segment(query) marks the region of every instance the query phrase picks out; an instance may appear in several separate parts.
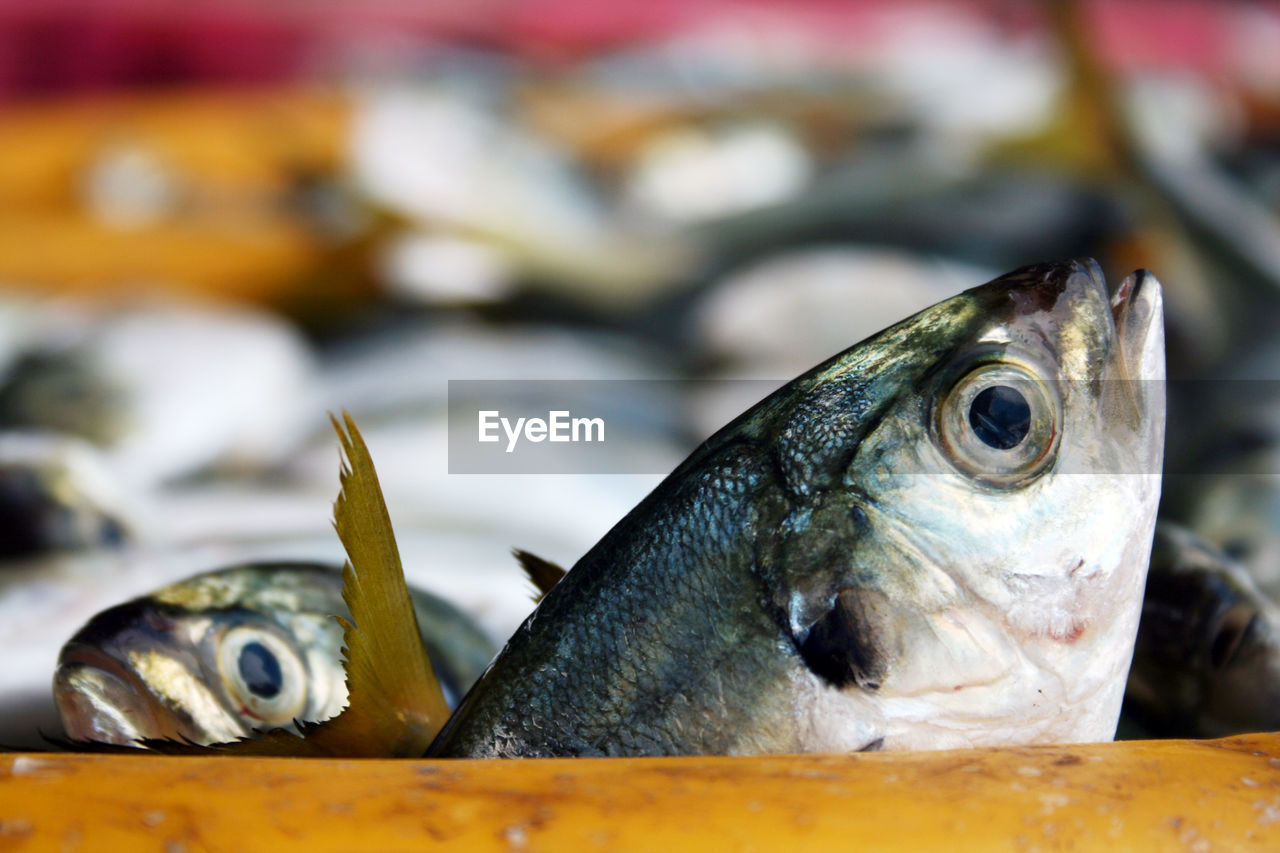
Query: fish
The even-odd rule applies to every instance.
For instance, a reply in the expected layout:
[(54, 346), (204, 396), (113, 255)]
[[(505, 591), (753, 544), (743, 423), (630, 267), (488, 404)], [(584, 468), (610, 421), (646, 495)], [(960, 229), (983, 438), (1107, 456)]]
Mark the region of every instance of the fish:
[(79, 437), (99, 445), (106, 445), (121, 438), (125, 432), (129, 414), (126, 390), (105, 373), (87, 346), (63, 347), (30, 348), (22, 351), (10, 362), (3, 365), (3, 379), (0, 383), (0, 422), (6, 430), (34, 430), (55, 431)]
[[(320, 721), (340, 713), (349, 698), (343, 670), (343, 627), (334, 615), (351, 618), (342, 596), (342, 573), (322, 564), (277, 562), (243, 565), (212, 571), (165, 587), (97, 614), (63, 646), (53, 680), (54, 697), (65, 731), (73, 741), (126, 745), (163, 739), (205, 744), (224, 743), (276, 728), (295, 729), (294, 721)], [(413, 608), (424, 644), (447, 701), (454, 705), (487, 665), (497, 648), (469, 617), (441, 597), (413, 589)]]
[[(1177, 477), (1183, 511), (1174, 516), (1245, 568), (1262, 592), (1273, 599), (1280, 595), (1280, 446), (1250, 448), (1216, 470)], [(1236, 446), (1246, 449), (1245, 441)], [(1224, 441), (1230, 441), (1223, 430)]]
[(1230, 364), (1215, 366), (1207, 378), (1170, 384), (1179, 392), (1170, 398), (1171, 409), (1181, 421), (1177, 442), (1171, 436), (1166, 495), (1161, 508), (1162, 516), (1181, 524), (1224, 552), (1249, 572), (1253, 582), (1272, 600), (1280, 599), (1280, 380), (1280, 345), (1253, 346), (1243, 341)]
[(1139, 269), (1110, 290), (1096, 261), (1085, 259), (1027, 266), (932, 306), (840, 353), (776, 391), (706, 440), (567, 572), (514, 634), (426, 750), (432, 758), (839, 752), (1102, 740), (1113, 738), (1134, 640), (1159, 496), (1164, 429), (1164, 359), (1161, 286), (1153, 274)]
[[(306, 426), (319, 410), (313, 352), (298, 330), (268, 312), (226, 307), (190, 307), (148, 302), (112, 308), (76, 303), (35, 303), (1, 326), (13, 326), (13, 334), (0, 347), (0, 426), (7, 429), (58, 431), (81, 437), (98, 447), (112, 476), (140, 490), (211, 469), (251, 471), (279, 463), (306, 437)], [(13, 308), (0, 303), (0, 314)]]
[(1157, 525), (1139, 629), (1123, 707), (1123, 716), (1148, 737), (1211, 738), (1280, 728), (1280, 607), (1257, 587), (1244, 566), (1191, 530), (1163, 520)]
[(121, 545), (134, 537), (134, 525), (127, 497), (112, 478), (97, 448), (78, 438), (48, 431), (0, 430), (0, 561), (11, 567), (14, 558), (30, 558), (52, 553)]

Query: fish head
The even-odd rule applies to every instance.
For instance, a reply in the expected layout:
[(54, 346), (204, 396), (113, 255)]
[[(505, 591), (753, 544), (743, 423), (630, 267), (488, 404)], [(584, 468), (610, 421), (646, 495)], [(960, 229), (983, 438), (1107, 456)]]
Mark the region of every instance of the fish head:
[(291, 726), (295, 720), (321, 720), (338, 712), (347, 698), (340, 660), (341, 626), (297, 590), (263, 582), (264, 572), (251, 567), (197, 577), (98, 613), (62, 648), (53, 681), (54, 696), (66, 733), (73, 739), (128, 745), (150, 739), (183, 739), (202, 744), (228, 742), (261, 730)]
[(780, 534), (763, 538), (757, 563), (779, 619), (818, 680), (806, 698), (817, 748), (845, 748), (874, 740), (885, 748), (943, 748), (985, 743), (1095, 740), (1112, 738), (1137, 625), (1159, 491), (1164, 429), (1164, 364), (1160, 285), (1150, 273), (1136, 272), (1110, 292), (1095, 261), (1073, 261), (1026, 267), (931, 307), (848, 350), (798, 380), (764, 406), (756, 428), (770, 431), (784, 498), (761, 514)]

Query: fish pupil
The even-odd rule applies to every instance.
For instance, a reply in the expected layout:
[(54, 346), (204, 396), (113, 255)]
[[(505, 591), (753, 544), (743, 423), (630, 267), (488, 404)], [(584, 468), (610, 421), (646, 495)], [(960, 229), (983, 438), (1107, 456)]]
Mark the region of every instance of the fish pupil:
[(969, 422), (976, 436), (988, 446), (1002, 450), (1012, 449), (1023, 441), (1030, 429), (1030, 406), (1022, 393), (1009, 385), (994, 385), (983, 390), (974, 397), (969, 410)]
[(245, 645), (239, 654), (238, 667), (240, 675), (248, 689), (257, 696), (264, 699), (271, 699), (279, 694), (283, 686), (283, 676), (280, 664), (275, 655), (260, 643), (252, 642)]

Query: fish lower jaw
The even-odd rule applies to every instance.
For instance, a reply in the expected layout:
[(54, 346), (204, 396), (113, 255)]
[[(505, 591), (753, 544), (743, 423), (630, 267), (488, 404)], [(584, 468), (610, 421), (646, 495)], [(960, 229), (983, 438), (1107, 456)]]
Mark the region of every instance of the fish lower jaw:
[(893, 712), (884, 736), (884, 750), (913, 750), (1109, 741), (1114, 737), (1118, 703), (1114, 703), (1114, 710), (1107, 710), (1112, 703), (1077, 702), (1073, 703), (1047, 701), (1038, 707), (1030, 709), (1011, 708), (1003, 715), (993, 716), (987, 715), (977, 716), (947, 709), (944, 703), (930, 703), (924, 713)]
[(118, 689), (118, 679), (98, 671), (79, 671), (63, 666), (56, 675), (54, 697), (64, 729), (69, 737), (75, 740), (99, 742), (127, 746), (148, 735), (135, 726), (132, 709), (119, 707), (112, 694)]
[(872, 747), (884, 750), (931, 750), (988, 746), (1107, 741), (1113, 739), (1123, 687), (1123, 678), (1098, 678), (1090, 691), (1074, 690), (1069, 697), (1062, 676), (1027, 665), (984, 684), (967, 684), (957, 680), (946, 687), (895, 695), (889, 684), (874, 693), (857, 687), (838, 689), (814, 679), (796, 698), (800, 752), (850, 752)]

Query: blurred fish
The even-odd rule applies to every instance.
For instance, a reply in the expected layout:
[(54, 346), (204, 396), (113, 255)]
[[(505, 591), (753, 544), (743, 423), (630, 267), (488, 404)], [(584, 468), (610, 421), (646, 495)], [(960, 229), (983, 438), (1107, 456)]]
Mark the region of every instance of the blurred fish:
[(389, 211), (419, 223), (423, 230), (481, 240), (497, 251), (486, 263), (497, 261), (504, 271), (520, 271), (525, 282), (589, 304), (611, 308), (643, 301), (685, 273), (694, 252), (678, 231), (656, 236), (619, 228), (581, 171), (561, 150), (515, 124), (474, 94), (440, 86), (430, 90), (385, 90), (374, 92), (362, 101), (356, 116), (351, 141), (353, 180), (366, 196)]
[(9, 428), (58, 430), (103, 445), (118, 440), (127, 429), (128, 405), (126, 392), (99, 368), (91, 353), (81, 346), (37, 348), (23, 351), (8, 365), (0, 386), (0, 423)]
[(673, 128), (642, 145), (630, 174), (626, 178), (625, 201), (641, 215), (676, 225), (714, 219), (782, 202), (801, 193), (812, 180), (813, 162), (797, 135), (780, 123), (758, 120)]
[(1187, 525), (1205, 539), (1224, 551), (1249, 572), (1251, 579), (1270, 597), (1280, 596), (1280, 446), (1241, 457), (1237, 470), (1193, 477), (1193, 509), (1186, 517)]
[(1096, 264), (1073, 262), (1023, 268), (923, 311), (824, 363), (769, 397), (704, 443), (555, 585), (460, 705), (427, 754), (462, 757), (847, 751), (1106, 739), (1113, 736), (1134, 636), (1159, 489), (1164, 417), (1160, 286), (1150, 274), (1135, 272), (1110, 295)]
[(1280, 607), (1259, 591), (1245, 570), (1227, 555), (1187, 529), (1163, 521), (1157, 527), (1139, 629), (1125, 697), (1124, 713), (1149, 736), (1196, 738), (1280, 729)]
[(1007, 166), (957, 170), (951, 164), (937, 161), (935, 147), (910, 137), (869, 142), (853, 156), (823, 176), (810, 191), (793, 200), (709, 222), (691, 230), (703, 244), (713, 271), (725, 272), (778, 251), (807, 246), (841, 243), (909, 251), (987, 269), (1005, 269), (1038, 256), (1070, 256), (1096, 247), (1122, 223), (1122, 212), (1114, 201), (1096, 189), (1040, 168)]
[[(319, 721), (339, 712), (348, 698), (342, 664), (343, 629), (333, 615), (351, 618), (342, 596), (341, 573), (318, 565), (280, 563), (243, 566), (205, 573), (97, 614), (63, 647), (54, 679), (54, 696), (66, 731), (70, 738), (126, 745), (142, 739), (185, 739), (202, 744), (231, 741), (255, 731), (292, 726), (293, 721)], [(416, 590), (412, 598), (423, 641), (448, 700), (454, 704), (482, 672), (496, 649), (470, 618), (441, 598)]]
[(128, 508), (96, 449), (79, 439), (49, 433), (12, 432), (0, 434), (0, 559), (31, 556), (53, 551), (65, 551), (120, 544), (132, 534)]
[(1161, 515), (1181, 523), (1240, 563), (1264, 593), (1274, 599), (1280, 596), (1280, 346), (1273, 344), (1253, 349), (1229, 364), (1210, 369), (1214, 378), (1170, 382), (1170, 413), (1179, 419), (1179, 429), (1170, 435), (1170, 459), (1167, 495), (1162, 503)]
[(115, 476), (131, 485), (145, 486), (215, 466), (249, 468), (276, 463), (305, 436), (305, 426), (318, 411), (310, 349), (295, 329), (268, 314), (213, 306), (148, 305), (116, 310), (95, 310), (84, 304), (37, 303), (27, 307), (0, 377), (0, 425), (32, 429), (54, 429), (81, 436), (99, 446)]

